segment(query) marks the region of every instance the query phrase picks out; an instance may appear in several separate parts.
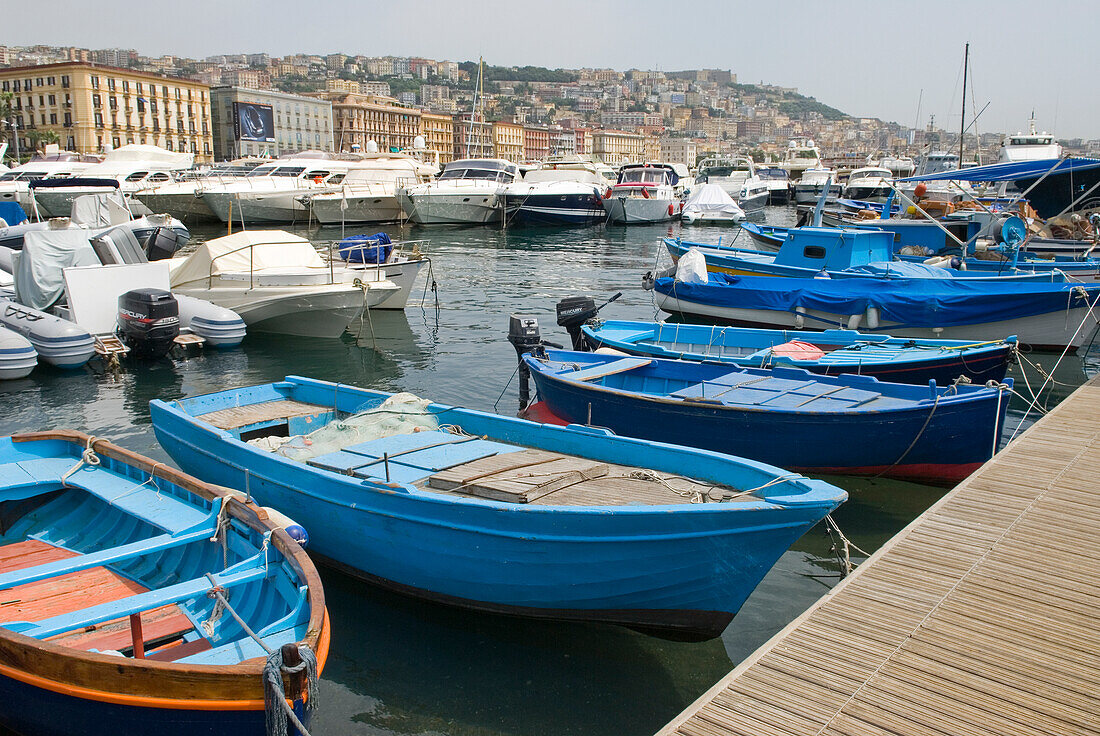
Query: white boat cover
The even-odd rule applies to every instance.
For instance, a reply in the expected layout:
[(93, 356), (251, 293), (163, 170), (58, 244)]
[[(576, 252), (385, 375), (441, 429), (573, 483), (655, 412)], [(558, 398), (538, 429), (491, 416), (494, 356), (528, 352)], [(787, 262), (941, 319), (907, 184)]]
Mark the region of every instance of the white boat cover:
[(58, 301), (65, 292), (63, 269), (72, 266), (100, 265), (99, 260), (89, 242), (88, 231), (81, 229), (31, 231), (25, 234), (23, 250), (16, 255), (14, 273), (16, 300), (26, 306), (45, 311)]
[(141, 144), (128, 144), (111, 151), (106, 154), (102, 163), (106, 165), (136, 162), (154, 164), (174, 169), (183, 169), (190, 168), (193, 164), (195, 154), (169, 151), (157, 146)]
[(251, 270), (258, 272), (271, 269), (327, 268), (326, 263), (308, 240), (281, 230), (244, 231), (202, 243), (197, 249), (172, 270), (171, 282), (173, 287), (196, 283), (209, 277), (230, 273), (247, 273)]
[(720, 185), (708, 183), (695, 187), (686, 201), (682, 212), (694, 212), (714, 214), (727, 214), (731, 216), (744, 216), (744, 212), (730, 196)]
[(75, 199), (72, 207), (71, 218), (73, 222), (94, 229), (129, 223), (131, 216), (123, 201), (116, 194), (91, 194), (80, 196)]

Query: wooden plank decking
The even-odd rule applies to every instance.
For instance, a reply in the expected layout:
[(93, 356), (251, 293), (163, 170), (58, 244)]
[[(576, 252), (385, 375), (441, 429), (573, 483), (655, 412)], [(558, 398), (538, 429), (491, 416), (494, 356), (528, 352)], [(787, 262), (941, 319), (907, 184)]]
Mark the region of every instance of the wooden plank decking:
[(1100, 584), (1100, 378), (1094, 378), (896, 536), (814, 606), (780, 632), (659, 732), (687, 736), (895, 735), (1006, 736), (1100, 734)]

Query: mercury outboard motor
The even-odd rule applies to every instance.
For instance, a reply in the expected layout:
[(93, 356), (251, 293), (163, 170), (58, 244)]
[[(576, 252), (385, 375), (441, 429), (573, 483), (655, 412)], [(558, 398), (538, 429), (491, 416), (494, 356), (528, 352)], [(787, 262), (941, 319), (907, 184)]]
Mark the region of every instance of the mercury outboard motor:
[(118, 299), (117, 335), (135, 357), (160, 358), (167, 355), (179, 333), (179, 308), (177, 300), (169, 291), (152, 288), (142, 288), (128, 291)]
[(618, 292), (603, 304), (597, 307), (592, 297), (585, 296), (569, 297), (560, 301), (556, 306), (557, 325), (565, 327), (570, 336), (573, 350), (581, 351), (587, 349), (584, 335), (580, 329), (585, 323), (596, 316), (599, 310), (621, 297), (623, 292)]
[(158, 226), (153, 230), (145, 241), (144, 247), (148, 261), (154, 261), (172, 258), (183, 244), (178, 233), (170, 227)]

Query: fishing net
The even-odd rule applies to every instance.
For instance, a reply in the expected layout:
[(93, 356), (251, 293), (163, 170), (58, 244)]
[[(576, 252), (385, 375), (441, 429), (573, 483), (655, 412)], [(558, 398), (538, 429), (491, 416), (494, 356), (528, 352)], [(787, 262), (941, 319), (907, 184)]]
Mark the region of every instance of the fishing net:
[(429, 401), (408, 393), (398, 393), (390, 397), (377, 407), (335, 420), (307, 435), (296, 435), (288, 438), (265, 437), (249, 443), (300, 462), (340, 450), (349, 446), (390, 436), (439, 429), (439, 423), (434, 414), (428, 411)]

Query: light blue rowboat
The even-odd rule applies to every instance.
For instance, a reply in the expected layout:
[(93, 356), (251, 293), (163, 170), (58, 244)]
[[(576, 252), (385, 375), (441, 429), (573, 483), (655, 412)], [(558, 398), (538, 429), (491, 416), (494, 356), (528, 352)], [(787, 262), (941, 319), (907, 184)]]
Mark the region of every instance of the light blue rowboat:
[[(711, 452), (616, 436), (602, 430), (547, 425), (444, 405), (399, 403), (410, 397), (290, 376), (283, 381), (168, 402), (150, 402), (157, 440), (182, 467), (216, 483), (241, 489), (291, 515), (311, 531), (310, 552), (359, 577), (412, 595), (471, 608), (549, 618), (587, 620), (619, 624), (673, 638), (701, 639), (719, 635), (761, 579), (788, 547), (847, 497), (834, 486), (751, 461)], [(325, 425), (328, 429), (273, 452), (243, 441), (303, 434)], [(363, 427), (398, 418), (406, 427), (363, 435)]]

